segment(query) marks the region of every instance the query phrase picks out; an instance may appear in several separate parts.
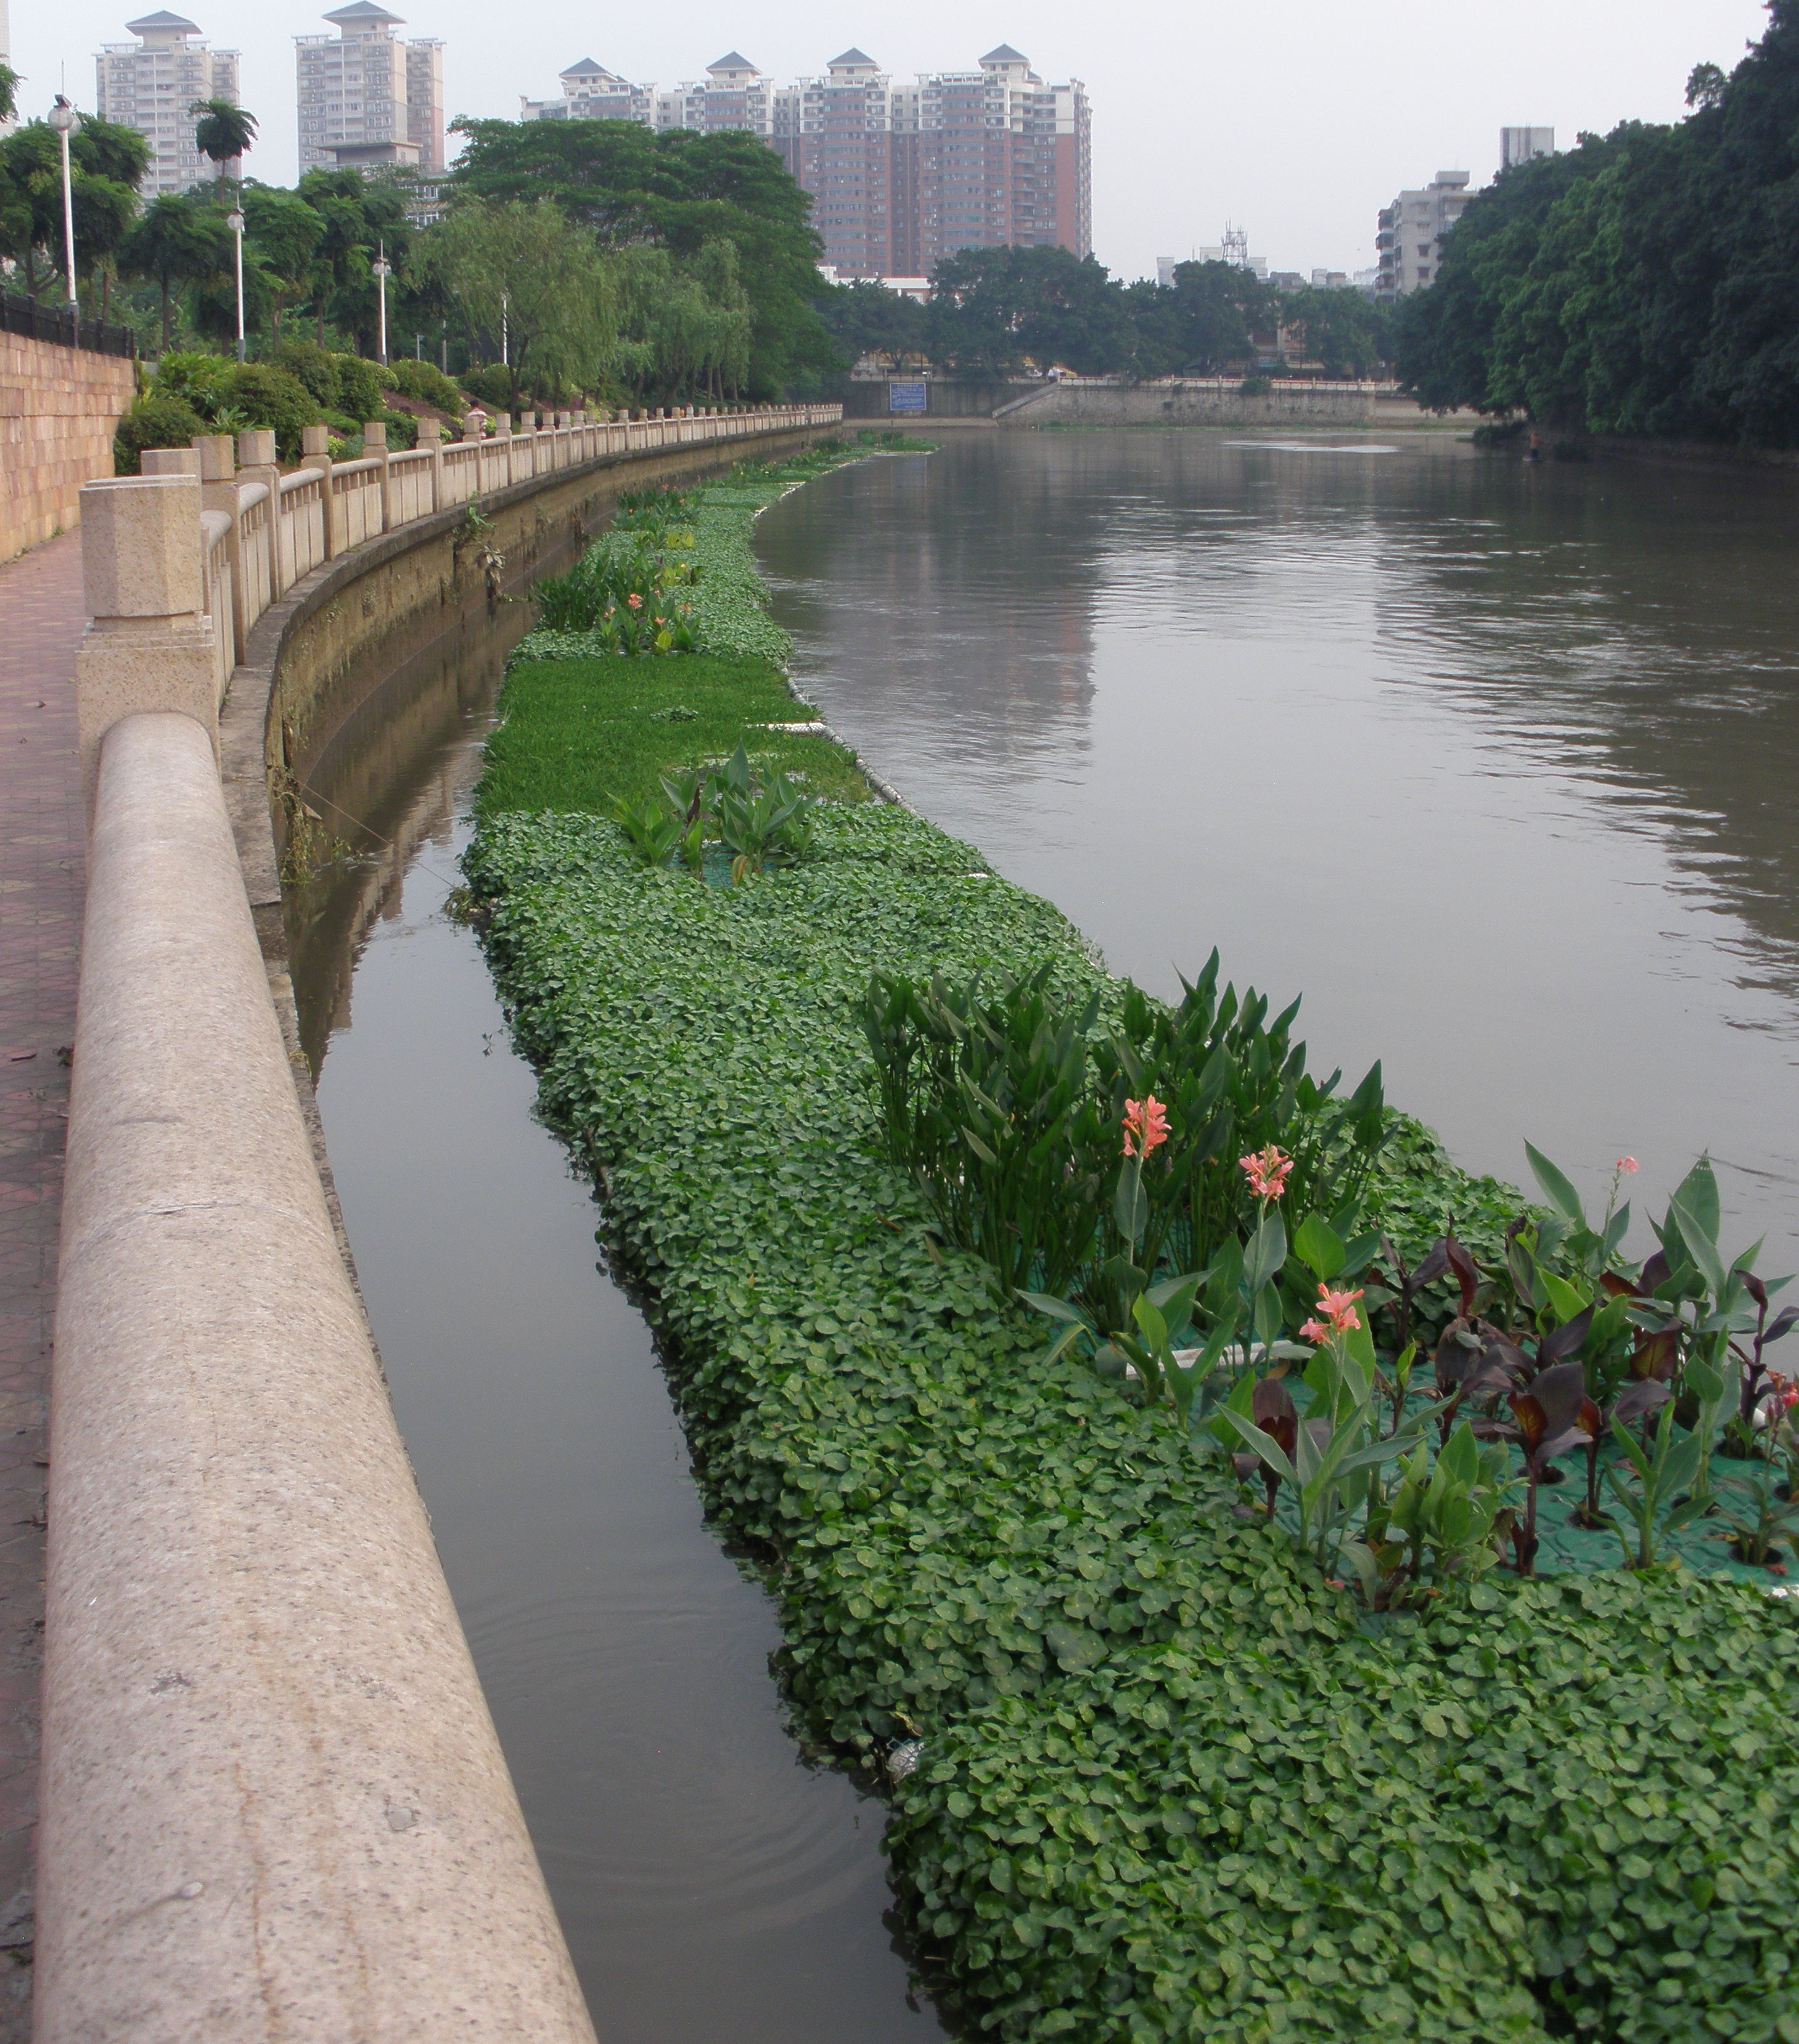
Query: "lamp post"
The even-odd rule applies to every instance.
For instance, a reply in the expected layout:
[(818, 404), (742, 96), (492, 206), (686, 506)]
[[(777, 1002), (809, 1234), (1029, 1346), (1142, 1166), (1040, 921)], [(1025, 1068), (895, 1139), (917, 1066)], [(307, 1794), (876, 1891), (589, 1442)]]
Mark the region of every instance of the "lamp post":
[(76, 281), (70, 148), (71, 135), (79, 124), (79, 115), (64, 94), (59, 93), (48, 117), (49, 124), (59, 136), (68, 304), (72, 318), (79, 319), (79, 304)]
[(240, 364), (247, 359), (243, 263), (243, 235), (245, 225), (244, 217), (240, 209), (235, 206), (228, 217), (227, 224), (234, 236), (236, 321), (236, 357)]
[(383, 366), (388, 363), (388, 351), (386, 293), (387, 279), (392, 273), (390, 266), (385, 258), (385, 244), (383, 240), (378, 245), (378, 258), (370, 268), (378, 282), (378, 359)]

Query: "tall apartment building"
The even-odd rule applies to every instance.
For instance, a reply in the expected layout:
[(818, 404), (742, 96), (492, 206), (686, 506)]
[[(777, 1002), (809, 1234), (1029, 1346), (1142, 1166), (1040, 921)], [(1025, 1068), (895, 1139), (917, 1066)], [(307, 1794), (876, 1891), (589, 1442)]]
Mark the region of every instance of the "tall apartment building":
[[(96, 110), (102, 117), (142, 133), (154, 152), (139, 188), (146, 198), (182, 191), (217, 173), (213, 164), (200, 152), (195, 140), (196, 117), (189, 110), (197, 101), (216, 98), (239, 101), (239, 52), (210, 48), (196, 24), (165, 10), (125, 24), (136, 42), (105, 45), (96, 58)], [(238, 174), (235, 159), (221, 167), (231, 175)]]
[(655, 90), (635, 85), (589, 58), (572, 64), (558, 75), (563, 93), (558, 98), (543, 101), (521, 100), (521, 119), (622, 119), (655, 126)]
[(432, 38), (401, 41), (393, 33), (405, 20), (372, 0), (355, 0), (323, 17), (338, 28), (339, 35), (296, 37), (300, 167), (405, 164), (429, 173), (444, 168), (443, 43)]
[(1084, 256), (1091, 249), (1090, 117), (1084, 87), (1078, 82), (1046, 86), (1020, 52), (1001, 44), (968, 71), (941, 73), (898, 83), (859, 48), (845, 51), (819, 76), (776, 86), (735, 50), (708, 67), (704, 79), (666, 89), (633, 84), (587, 59), (561, 75), (561, 98), (521, 102), (521, 118), (628, 118), (659, 129), (744, 130), (761, 136), (812, 196), (827, 266), (844, 278), (924, 275), (941, 257), (969, 246), (1062, 245)]
[(1501, 129), (1501, 148), (1500, 168), (1503, 170), (1540, 156), (1552, 156), (1555, 153), (1555, 130), (1552, 127), (1505, 127)]
[(1468, 192), (1469, 173), (1463, 171), (1440, 171), (1433, 182), (1424, 188), (1401, 192), (1390, 205), (1379, 213), (1376, 241), (1379, 270), (1375, 296), (1392, 300), (1429, 285), (1435, 278), (1440, 261), (1442, 239), (1464, 210), (1472, 194)]

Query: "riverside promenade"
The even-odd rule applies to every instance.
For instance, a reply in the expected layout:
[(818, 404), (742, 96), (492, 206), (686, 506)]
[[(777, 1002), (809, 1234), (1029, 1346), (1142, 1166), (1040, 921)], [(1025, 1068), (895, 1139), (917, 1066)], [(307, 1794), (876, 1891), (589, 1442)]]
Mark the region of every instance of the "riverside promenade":
[(71, 531), (0, 567), (0, 2044), (21, 2044), (29, 2034), (44, 1562), (45, 1427), (69, 1081), (64, 1056), (73, 1040), (85, 873), (73, 677), (84, 620), (80, 533)]

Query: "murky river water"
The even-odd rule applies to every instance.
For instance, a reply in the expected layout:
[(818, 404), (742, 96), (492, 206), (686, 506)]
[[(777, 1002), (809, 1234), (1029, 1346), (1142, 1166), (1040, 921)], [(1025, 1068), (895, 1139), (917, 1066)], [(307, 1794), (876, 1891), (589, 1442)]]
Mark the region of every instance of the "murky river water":
[(1764, 1272), (1799, 1265), (1799, 474), (1609, 464), (1525, 466), (1437, 433), (1238, 440), (1214, 433), (962, 434), (934, 455), (859, 465), (788, 498), (761, 522), (758, 548), (800, 645), (799, 677), (838, 729), (934, 820), (975, 842), (1007, 875), (1054, 900), (1122, 970), (1167, 994), (1218, 944), (1227, 972), (1287, 1000), (1298, 992), (1314, 1066), (1385, 1065), (1388, 1097), (1437, 1126), (1463, 1164), (1520, 1180), (1527, 1136), (1590, 1189), (1631, 1152), (1654, 1208), (1702, 1148), (1716, 1158), (1738, 1247), (1766, 1231)]
[[(1799, 837), (1791, 810), (1799, 744), (1799, 478), (1605, 467), (1522, 469), (1440, 437), (1237, 444), (1219, 436), (969, 434), (932, 456), (861, 464), (789, 498), (761, 521), (758, 544), (807, 687), (844, 733), (919, 807), (1060, 905), (1124, 969), (1166, 993), (1218, 943), (1229, 971), (1284, 997), (1302, 989), (1315, 1063), (1386, 1062), (1390, 1096), (1437, 1125), (1464, 1163), (1518, 1177), (1525, 1134), (1590, 1183), (1628, 1149), (1659, 1190), (1709, 1143), (1733, 1211), (1771, 1238), (1763, 1269), (1799, 1262)], [(925, 2044), (938, 2021), (908, 2001), (877, 1845), (880, 1808), (799, 1761), (765, 1667), (777, 1637), (769, 1604), (707, 1528), (644, 1323), (594, 1263), (593, 1206), (532, 1108), (474, 939), (443, 916), (498, 675), (498, 652), (478, 640), (421, 657), (345, 728), (313, 781), (336, 828), (378, 854), (320, 893), (295, 929), (295, 978), (335, 1170), (376, 1334), (454, 1592), (601, 2036), (673, 2044)]]

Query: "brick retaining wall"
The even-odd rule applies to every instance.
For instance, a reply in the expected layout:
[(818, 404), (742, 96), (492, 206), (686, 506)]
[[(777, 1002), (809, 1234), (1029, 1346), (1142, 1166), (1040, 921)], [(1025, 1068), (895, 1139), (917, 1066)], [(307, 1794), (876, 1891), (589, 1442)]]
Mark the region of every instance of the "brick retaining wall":
[(0, 561), (79, 521), (79, 490), (84, 483), (113, 473), (112, 440), (118, 417), (129, 407), (135, 393), (136, 364), (130, 360), (0, 331)]

